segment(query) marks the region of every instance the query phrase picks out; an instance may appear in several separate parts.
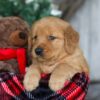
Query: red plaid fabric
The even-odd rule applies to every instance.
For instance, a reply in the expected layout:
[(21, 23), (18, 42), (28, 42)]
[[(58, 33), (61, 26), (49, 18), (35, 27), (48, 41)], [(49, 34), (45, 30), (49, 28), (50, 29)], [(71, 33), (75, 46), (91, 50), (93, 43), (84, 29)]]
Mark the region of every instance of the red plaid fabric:
[(27, 92), (24, 88), (22, 83), (23, 77), (20, 75), (12, 73), (4, 72), (2, 73), (0, 73), (0, 100), (84, 100), (87, 92), (89, 81), (89, 80), (88, 76), (84, 73), (77, 73), (70, 81), (66, 81), (64, 88), (56, 92), (53, 91), (49, 89), (48, 84), (49, 76), (51, 75), (46, 75), (41, 79), (39, 87), (35, 90), (31, 92)]

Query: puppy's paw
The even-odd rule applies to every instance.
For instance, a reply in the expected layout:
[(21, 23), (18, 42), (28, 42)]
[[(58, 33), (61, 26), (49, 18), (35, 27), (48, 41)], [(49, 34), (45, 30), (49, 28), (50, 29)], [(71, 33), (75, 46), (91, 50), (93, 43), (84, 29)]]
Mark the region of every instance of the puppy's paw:
[(23, 82), (24, 86), (27, 91), (31, 91), (35, 89), (39, 86), (39, 78), (34, 75), (30, 75), (26, 74)]
[(49, 81), (49, 86), (51, 90), (56, 91), (62, 89), (64, 86), (65, 81), (67, 80), (62, 77), (51, 77)]
[(67, 81), (71, 80), (74, 75), (74, 72), (70, 72), (72, 71), (68, 72), (67, 71), (66, 78)]

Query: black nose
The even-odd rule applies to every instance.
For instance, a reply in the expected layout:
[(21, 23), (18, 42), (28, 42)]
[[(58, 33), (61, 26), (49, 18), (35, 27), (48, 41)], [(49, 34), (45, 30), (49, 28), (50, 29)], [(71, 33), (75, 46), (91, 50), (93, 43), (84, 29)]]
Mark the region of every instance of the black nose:
[(41, 56), (43, 53), (43, 48), (39, 48), (41, 47), (35, 49), (36, 56), (37, 55)]
[(20, 32), (19, 35), (20, 39), (24, 39), (23, 40), (27, 38), (27, 34), (23, 32)]

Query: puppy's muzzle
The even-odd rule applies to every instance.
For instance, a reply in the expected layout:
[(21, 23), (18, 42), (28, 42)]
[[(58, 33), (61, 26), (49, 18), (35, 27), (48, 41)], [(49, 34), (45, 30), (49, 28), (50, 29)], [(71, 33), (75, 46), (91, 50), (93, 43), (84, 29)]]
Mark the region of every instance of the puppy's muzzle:
[(38, 47), (38, 48), (35, 49), (35, 51), (36, 55), (41, 56), (43, 55), (43, 48)]

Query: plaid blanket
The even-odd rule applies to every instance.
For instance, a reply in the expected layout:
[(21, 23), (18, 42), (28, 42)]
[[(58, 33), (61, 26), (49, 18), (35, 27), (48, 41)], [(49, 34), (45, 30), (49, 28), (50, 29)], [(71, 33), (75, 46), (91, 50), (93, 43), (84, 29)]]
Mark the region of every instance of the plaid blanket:
[(49, 76), (51, 75), (44, 75), (41, 80), (40, 83), (39, 87), (35, 90), (34, 90), (31, 92), (27, 92), (24, 88), (22, 83), (23, 77), (24, 76), (20, 76), (22, 75), (7, 72), (3, 72), (1, 73), (0, 74), (0, 100), (84, 100), (87, 92), (89, 81), (89, 79), (87, 75), (84, 74), (86, 73), (77, 73), (70, 81), (66, 81), (64, 88), (60, 90), (55, 92), (49, 89), (48, 84)]

